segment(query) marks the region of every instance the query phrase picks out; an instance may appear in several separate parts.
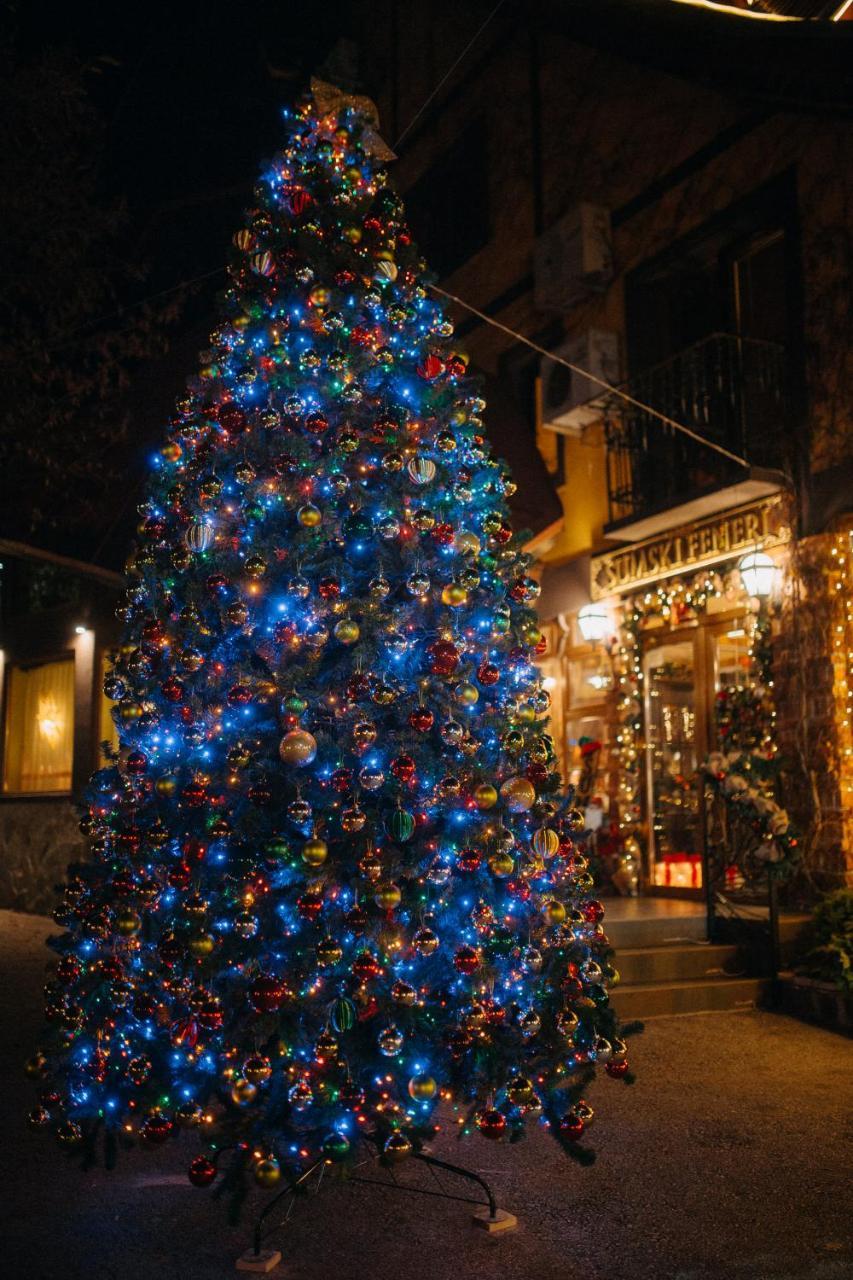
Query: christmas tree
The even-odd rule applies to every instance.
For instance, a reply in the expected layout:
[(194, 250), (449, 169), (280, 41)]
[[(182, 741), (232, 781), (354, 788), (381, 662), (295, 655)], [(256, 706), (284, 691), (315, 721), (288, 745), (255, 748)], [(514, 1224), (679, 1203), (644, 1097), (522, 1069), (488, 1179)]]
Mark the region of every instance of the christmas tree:
[(532, 608), (538, 589), (507, 516), (512, 480), (488, 450), (479, 399), (382, 168), (387, 155), (371, 104), (317, 83), (313, 97), (286, 115), (286, 146), (265, 169), (235, 246), (219, 322), (155, 462), (120, 610), (126, 633), (106, 685), (120, 733), (120, 750), (93, 778), (82, 826), (92, 845), (92, 860), (71, 869), (55, 919), (66, 928), (46, 996), (51, 1035), (29, 1066), (41, 1084), (30, 1122), (94, 1159), (103, 1138), (110, 1160), (121, 1143), (161, 1144), (183, 1127), (199, 1134), (189, 1178), (202, 1186), (215, 1178), (217, 1151), (264, 1186), (318, 1158), (344, 1163), (363, 1137), (388, 1159), (402, 1159), (432, 1131), (439, 1100), (462, 1132), (515, 1139), (534, 1118), (580, 1159), (591, 1110), (581, 1096), (599, 1063), (615, 1078), (627, 1077), (626, 1049), (608, 1001), (609, 950), (585, 857), (574, 842), (584, 823), (562, 790), (547, 722), (549, 698), (534, 664), (544, 642)]

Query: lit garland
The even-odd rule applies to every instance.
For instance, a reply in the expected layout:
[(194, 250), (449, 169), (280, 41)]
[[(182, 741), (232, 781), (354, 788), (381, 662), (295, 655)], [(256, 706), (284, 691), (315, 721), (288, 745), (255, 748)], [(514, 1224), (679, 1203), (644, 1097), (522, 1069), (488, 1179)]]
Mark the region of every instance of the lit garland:
[(617, 785), (618, 827), (626, 852), (639, 861), (642, 851), (638, 836), (642, 821), (642, 767), (645, 748), (644, 682), (641, 636), (650, 624), (683, 625), (704, 614), (709, 599), (734, 593), (732, 579), (725, 583), (719, 574), (705, 572), (688, 579), (675, 579), (664, 582), (626, 601), (622, 609), (619, 644), (613, 659), (616, 673), (618, 727), (615, 737), (614, 756), (618, 763)]
[(837, 746), (837, 760), (842, 813), (849, 816), (853, 810), (853, 530), (843, 530), (834, 536), (829, 567), (828, 580), (832, 609), (832, 656), (834, 677), (833, 690), (836, 706)]
[(73, 869), (55, 918), (66, 928), (45, 1002), (54, 1037), (29, 1065), (41, 1088), (30, 1120), (71, 1148), (135, 1137), (156, 1146), (184, 1126), (203, 1131), (206, 1147), (189, 1168), (194, 1184), (213, 1182), (221, 1151), (263, 1186), (275, 1185), (283, 1167), (348, 1159), (363, 1132), (391, 1159), (402, 1159), (432, 1128), (437, 1100), (453, 1101), (460, 1131), (516, 1138), (537, 1117), (574, 1156), (592, 1113), (580, 1094), (601, 1063), (614, 1078), (631, 1079), (607, 989), (614, 973), (588, 866), (572, 839), (584, 820), (562, 794), (547, 719), (549, 699), (534, 666), (544, 642), (531, 607), (539, 591), (507, 517), (512, 481), (487, 448), (480, 400), (440, 305), (430, 298), (400, 202), (378, 167), (374, 118), (350, 104), (322, 115), (310, 102), (287, 118), (288, 145), (267, 167), (236, 245), (220, 321), (156, 460), (123, 602), (125, 640), (104, 688), (114, 702), (122, 749), (94, 778), (82, 827), (92, 840), (93, 861)]
[[(727, 818), (710, 836), (722, 843), (730, 874), (736, 863), (738, 874), (748, 880), (767, 868), (777, 877), (788, 873), (800, 856), (799, 838), (786, 812), (775, 799), (780, 764), (776, 739), (772, 672), (771, 619), (765, 606), (752, 619), (750, 653), (750, 685), (746, 688), (728, 688), (718, 691), (715, 713), (720, 750), (711, 752), (701, 768), (706, 782), (723, 806), (716, 811)], [(739, 838), (732, 838), (736, 829)]]

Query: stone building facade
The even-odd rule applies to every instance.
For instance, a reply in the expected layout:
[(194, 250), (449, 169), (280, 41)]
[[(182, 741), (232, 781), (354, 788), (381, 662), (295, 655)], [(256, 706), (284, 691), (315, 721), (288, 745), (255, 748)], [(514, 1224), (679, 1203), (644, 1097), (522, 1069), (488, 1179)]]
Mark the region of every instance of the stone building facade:
[[(853, 29), (844, 23), (763, 21), (676, 5), (579, 2), (501, 10), (482, 27), (490, 6), (426, 5), (378, 7), (367, 57), (388, 140), (399, 141), (395, 178), (407, 196), (411, 221), (443, 289), (505, 326), (497, 329), (455, 304), (457, 330), (475, 366), (489, 375), (493, 400), (514, 405), (515, 429), (489, 428), (498, 449), (537, 450), (549, 475), (523, 481), (528, 511), (558, 495), (562, 511), (533, 523), (531, 545), (542, 575), (541, 615), (553, 645), (543, 664), (552, 691), (555, 728), (568, 772), (578, 780), (592, 741), (601, 740), (595, 781), (604, 829), (636, 831), (641, 847), (640, 881), (648, 891), (668, 891), (652, 848), (661, 837), (654, 761), (666, 735), (646, 700), (628, 783), (619, 715), (618, 662), (626, 613), (640, 615), (640, 677), (688, 727), (665, 784), (715, 746), (714, 700), (722, 678), (740, 679), (752, 610), (737, 569), (746, 551), (769, 553), (777, 568), (773, 632), (776, 735), (784, 761), (784, 801), (801, 832), (806, 880), (821, 889), (853, 879), (851, 707), (853, 659), (850, 625), (853, 450), (853, 359), (847, 334), (853, 269), (853, 146), (849, 74)], [(689, 441), (589, 384), (585, 395), (506, 328), (603, 376), (742, 459), (745, 465)], [(674, 565), (655, 540), (725, 537), (728, 524), (771, 499), (786, 513), (778, 535)], [(665, 565), (608, 594), (595, 587), (606, 556), (631, 548)], [(581, 609), (604, 595), (608, 641), (587, 641), (578, 623)], [(604, 221), (599, 243), (577, 245), (590, 209)], [(448, 77), (447, 31), (468, 54)], [(687, 859), (674, 892), (700, 892)], [(689, 783), (666, 803), (687, 804)], [(675, 845), (693, 842), (678, 821)]]

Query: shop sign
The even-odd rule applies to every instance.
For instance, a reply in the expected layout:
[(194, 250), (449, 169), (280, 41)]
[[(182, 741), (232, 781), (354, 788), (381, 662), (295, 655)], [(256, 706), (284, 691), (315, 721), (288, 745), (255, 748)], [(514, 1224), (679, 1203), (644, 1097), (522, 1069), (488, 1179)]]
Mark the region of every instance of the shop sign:
[(774, 495), (743, 507), (722, 513), (629, 546), (593, 556), (591, 560), (591, 597), (593, 601), (641, 588), (670, 576), (714, 564), (753, 549), (773, 547), (787, 541), (789, 535), (783, 519), (784, 514), (780, 496)]

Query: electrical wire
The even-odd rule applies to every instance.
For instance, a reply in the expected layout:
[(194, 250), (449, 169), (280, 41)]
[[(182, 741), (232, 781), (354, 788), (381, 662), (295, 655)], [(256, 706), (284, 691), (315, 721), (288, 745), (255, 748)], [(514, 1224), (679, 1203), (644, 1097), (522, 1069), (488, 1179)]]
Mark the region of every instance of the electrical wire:
[(541, 346), (525, 336), (496, 320), (466, 301), (435, 284), (428, 284), (428, 288), (444, 298), (455, 303), (492, 327), (528, 347), (548, 359), (587, 379), (637, 409), (656, 418), (663, 424), (687, 436), (696, 442), (716, 452), (742, 467), (748, 468), (750, 464), (743, 458), (719, 444), (709, 439), (682, 423), (595, 374)]

